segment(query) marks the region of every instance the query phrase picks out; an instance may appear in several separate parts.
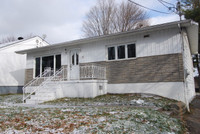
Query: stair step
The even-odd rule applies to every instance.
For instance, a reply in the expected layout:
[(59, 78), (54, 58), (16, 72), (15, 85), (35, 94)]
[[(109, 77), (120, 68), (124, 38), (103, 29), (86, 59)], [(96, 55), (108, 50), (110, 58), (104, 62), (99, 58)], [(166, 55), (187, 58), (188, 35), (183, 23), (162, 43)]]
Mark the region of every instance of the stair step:
[(55, 92), (51, 92), (41, 91), (40, 92), (36, 92), (35, 95), (40, 96), (55, 96)]
[(44, 101), (32, 99), (27, 99), (26, 102), (26, 104), (34, 104), (43, 103)]
[(42, 96), (37, 96), (33, 95), (32, 97), (31, 95), (31, 100), (36, 100), (45, 101), (54, 100), (55, 99), (55, 95), (54, 97), (50, 96), (52, 97)]
[(30, 98), (26, 100), (26, 104), (34, 104), (43, 103), (43, 102), (52, 100), (56, 99), (56, 94), (57, 84), (54, 84), (58, 81), (47, 81), (40, 86), (30, 86), (25, 89), (25, 91), (28, 91), (25, 93), (30, 93), (37, 89), (39, 89), (33, 94), (32, 94)]

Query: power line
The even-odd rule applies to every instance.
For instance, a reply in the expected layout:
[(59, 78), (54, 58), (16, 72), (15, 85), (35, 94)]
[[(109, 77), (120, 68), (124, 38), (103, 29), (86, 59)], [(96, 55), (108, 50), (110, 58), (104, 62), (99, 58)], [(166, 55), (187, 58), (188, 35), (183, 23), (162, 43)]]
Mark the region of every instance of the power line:
[(146, 7), (135, 2), (131, 0), (128, 0), (129, 2), (134, 3), (134, 4), (149, 10), (160, 13), (167, 14), (171, 14), (169, 13), (160, 11)]
[[(169, 10), (172, 10), (173, 13), (175, 11), (171, 9), (175, 9), (175, 6), (174, 5), (163, 0), (158, 0), (158, 2), (159, 2)], [(171, 5), (172, 5), (172, 7), (170, 6), (165, 5), (167, 4)], [(163, 3), (167, 3), (165, 4)]]
[(163, 2), (164, 1), (158, 0), (158, 2), (159, 2), (164, 6), (170, 10), (170, 7), (166, 6)]
[(158, 0), (161, 1), (165, 3), (173, 6), (174, 8), (175, 5), (171, 3), (167, 2), (163, 0)]

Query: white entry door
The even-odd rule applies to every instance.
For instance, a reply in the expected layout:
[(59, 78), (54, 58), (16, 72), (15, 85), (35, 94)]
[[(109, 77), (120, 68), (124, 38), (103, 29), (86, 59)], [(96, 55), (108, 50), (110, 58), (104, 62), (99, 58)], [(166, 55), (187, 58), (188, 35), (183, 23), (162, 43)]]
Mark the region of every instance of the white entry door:
[(70, 64), (70, 79), (73, 80), (78, 80), (79, 78), (79, 55), (78, 50), (73, 50), (72, 52), (71, 50), (70, 59), (71, 57)]

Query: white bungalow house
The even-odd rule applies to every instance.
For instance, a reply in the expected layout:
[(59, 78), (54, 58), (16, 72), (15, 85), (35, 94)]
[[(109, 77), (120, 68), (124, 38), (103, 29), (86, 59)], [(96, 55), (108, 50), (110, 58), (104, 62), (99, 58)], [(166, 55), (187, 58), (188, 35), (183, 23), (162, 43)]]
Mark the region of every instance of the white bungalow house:
[(116, 93), (120, 94), (129, 93), (147, 93), (154, 94), (182, 101), (187, 104), (192, 100), (195, 95), (193, 72), (193, 66), (191, 54), (194, 54), (198, 52), (198, 24), (190, 20), (183, 20), (185, 21), (180, 21), (151, 26), (135, 30), (108, 35), (83, 39), (56, 44), (43, 47), (17, 51), (18, 54), (27, 54), (27, 61), (25, 78), (27, 84), (24, 88), (24, 102), (34, 104), (62, 97), (93, 97), (108, 93)]
[(3, 44), (0, 44), (0, 94), (18, 93), (22, 93), (22, 87), (24, 86), (26, 63), (26, 55), (23, 55), (15, 53), (15, 51), (18, 51), (26, 49), (36, 48), (49, 45), (48, 43), (43, 40), (39, 37), (32, 37), (34, 38), (27, 39), (23, 39), (12, 42), (7, 43)]

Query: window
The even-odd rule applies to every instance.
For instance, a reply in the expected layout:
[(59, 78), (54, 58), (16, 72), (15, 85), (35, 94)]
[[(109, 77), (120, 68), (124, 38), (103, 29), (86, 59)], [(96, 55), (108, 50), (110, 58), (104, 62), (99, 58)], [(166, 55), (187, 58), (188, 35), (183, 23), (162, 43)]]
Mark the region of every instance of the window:
[(79, 63), (79, 56), (80, 55), (76, 54), (76, 65), (80, 64)]
[(42, 71), (43, 73), (45, 69), (50, 67), (52, 71), (54, 67), (54, 56), (48, 56), (46, 57), (42, 57)]
[(121, 46), (119, 46), (117, 47), (118, 53), (118, 59), (124, 59), (125, 57), (125, 45)]
[(74, 60), (75, 57), (73, 53), (72, 58), (72, 64), (73, 66), (75, 61)]
[(115, 47), (109, 47), (108, 50), (108, 60), (112, 60), (115, 59)]
[(51, 69), (52, 71), (51, 70), (51, 75), (61, 68), (61, 54), (57, 54), (59, 55), (54, 55), (42, 57), (39, 57), (35, 58), (35, 77), (40, 76), (41, 76), (42, 73), (47, 69)]
[(136, 53), (135, 44), (129, 44), (128, 46), (127, 44), (128, 54), (128, 58), (131, 58), (136, 57)]
[(129, 44), (125, 45), (120, 45), (116, 46), (108, 47), (108, 60), (123, 59), (133, 58), (136, 57), (136, 45), (134, 44)]
[(61, 67), (61, 55), (56, 55), (56, 71), (60, 69)]
[(41, 57), (35, 59), (35, 77), (39, 76), (40, 74), (40, 58)]

